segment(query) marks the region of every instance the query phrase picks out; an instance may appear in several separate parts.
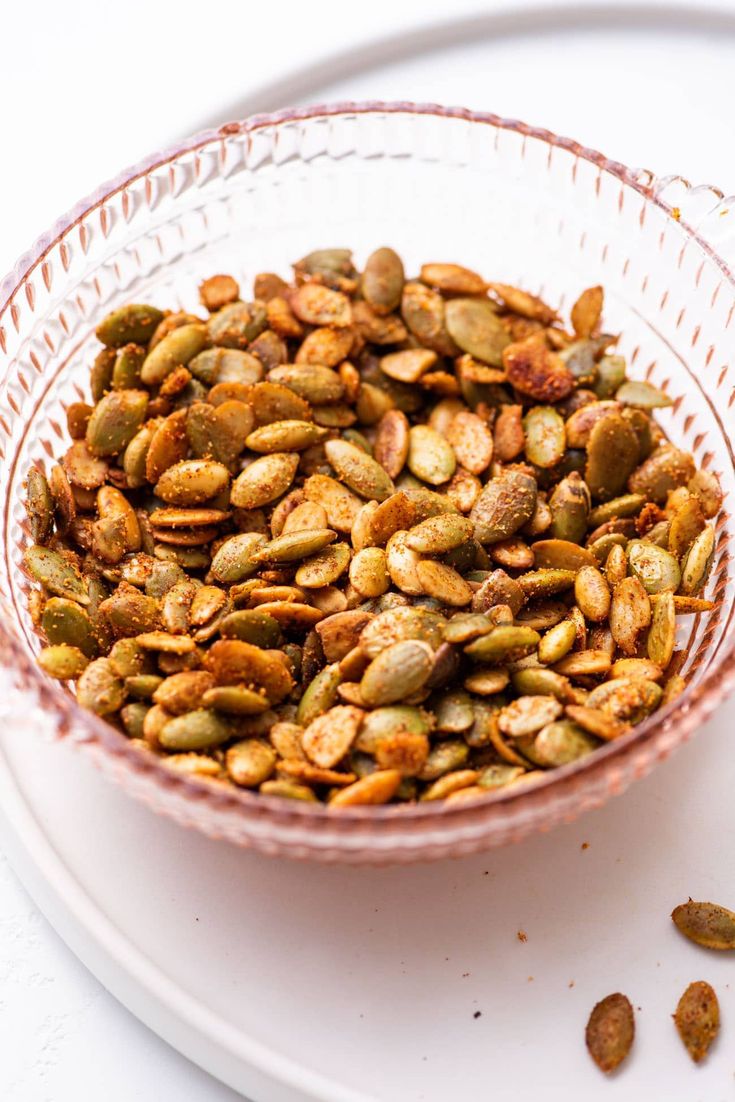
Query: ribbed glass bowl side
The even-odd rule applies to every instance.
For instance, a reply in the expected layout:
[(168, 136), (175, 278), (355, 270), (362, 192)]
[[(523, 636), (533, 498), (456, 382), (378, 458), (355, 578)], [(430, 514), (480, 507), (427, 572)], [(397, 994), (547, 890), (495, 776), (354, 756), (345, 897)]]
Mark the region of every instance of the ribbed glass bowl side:
[(85, 201), (41, 241), (4, 284), (0, 304), (0, 505), (4, 538), (0, 563), (0, 658), (4, 667), (2, 708), (11, 722), (89, 744), (101, 766), (133, 794), (190, 826), (269, 852), (324, 860), (405, 861), (457, 854), (505, 843), (574, 816), (619, 791), (690, 735), (734, 680), (728, 635), (735, 595), (729, 556), (733, 523), (726, 513), (718, 518), (715, 562), (708, 592), (718, 599), (715, 613), (682, 623), (678, 642), (691, 683), (684, 698), (625, 738), (524, 792), (499, 793), (475, 804), (355, 809), (339, 813), (219, 788), (172, 773), (104, 723), (78, 709), (70, 693), (45, 679), (32, 662), (38, 643), (27, 610), (27, 583), (20, 564), (27, 539), (21, 488), (30, 463), (48, 464), (66, 448), (64, 407), (86, 395), (87, 371), (95, 352), (94, 325), (108, 309), (131, 299), (196, 310), (196, 284), (215, 271), (232, 271), (249, 293), (254, 273), (266, 269), (287, 274), (292, 260), (319, 245), (349, 245), (360, 263), (375, 246), (389, 242), (402, 253), (410, 272), (426, 259), (457, 260), (505, 282), (522, 284), (565, 311), (582, 288), (600, 282), (606, 289), (606, 326), (617, 333), (634, 374), (667, 388), (675, 403), (660, 419), (671, 438), (720, 475), (727, 494), (735, 485), (731, 444), (733, 377), (728, 365), (735, 297), (728, 268), (687, 225), (689, 214), (721, 230), (729, 212), (715, 192), (667, 182), (680, 206), (672, 215), (665, 188), (565, 139), (512, 122), (435, 107), (395, 104), (319, 108), (234, 124), (150, 159)]

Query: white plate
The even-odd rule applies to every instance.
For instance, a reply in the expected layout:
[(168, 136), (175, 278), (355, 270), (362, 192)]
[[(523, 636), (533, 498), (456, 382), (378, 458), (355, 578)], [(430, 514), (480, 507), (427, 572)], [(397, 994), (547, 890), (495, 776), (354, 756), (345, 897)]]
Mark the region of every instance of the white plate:
[[(735, 1018), (729, 960), (698, 951), (678, 937), (667, 916), (688, 895), (733, 903), (735, 855), (729, 839), (735, 767), (731, 746), (735, 706), (730, 704), (701, 736), (629, 793), (574, 825), (485, 857), (410, 869), (331, 869), (271, 861), (185, 831), (151, 814), (103, 781), (86, 755), (63, 745), (43, 746), (33, 732), (0, 732), (0, 796), (6, 845), (28, 889), (71, 947), (114, 994), (155, 1031), (214, 1075), (258, 1102), (433, 1102), (481, 1098), (562, 1100), (664, 1098), (669, 1102), (716, 1102), (731, 1096), (735, 1054), (730, 1024)], [(556, 8), (532, 17), (506, 13), (390, 47), (402, 60), (377, 71), (386, 46), (323, 67), (248, 99), (247, 109), (264, 109), (285, 101), (365, 96), (431, 98), (513, 113), (601, 146), (606, 153), (659, 170), (675, 170), (735, 188), (730, 157), (732, 129), (724, 88), (735, 58), (733, 18), (679, 15), (654, 33), (638, 12), (608, 9), (595, 15)], [(628, 1068), (606, 1084), (583, 1052), (583, 1026), (593, 1002), (613, 990), (625, 990), (640, 1009), (635, 1053)], [(686, 984), (701, 977), (714, 982), (721, 997), (725, 1034), (703, 1069), (689, 1064), (668, 1017)], [(620, 110), (601, 113), (601, 97), (614, 96)], [(603, 64), (615, 64), (619, 80), (600, 79)]]

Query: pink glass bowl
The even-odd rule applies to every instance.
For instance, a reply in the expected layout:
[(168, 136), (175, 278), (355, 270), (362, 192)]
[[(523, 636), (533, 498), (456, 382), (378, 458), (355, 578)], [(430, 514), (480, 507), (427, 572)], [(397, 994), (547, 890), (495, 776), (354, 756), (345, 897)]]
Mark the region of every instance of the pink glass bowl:
[(694, 733), (734, 684), (735, 656), (729, 631), (735, 600), (735, 583), (729, 552), (734, 523), (726, 513), (717, 519), (716, 555), (708, 592), (718, 603), (713, 613), (682, 621), (679, 637), (689, 683), (683, 696), (625, 737), (576, 764), (557, 769), (535, 787), (504, 790), (475, 802), (336, 810), (216, 787), (172, 772), (99, 719), (77, 707), (72, 693), (47, 679), (33, 662), (39, 645), (30, 620), (21, 557), (27, 539), (21, 488), (31, 462), (46, 464), (65, 448), (64, 406), (82, 397), (95, 347), (93, 328), (105, 311), (130, 300), (195, 309), (198, 281), (215, 272), (232, 271), (248, 289), (254, 273), (264, 269), (288, 273), (290, 262), (317, 246), (353, 247), (359, 265), (374, 247), (390, 243), (402, 253), (410, 272), (423, 260), (457, 260), (498, 281), (521, 284), (566, 311), (580, 290), (597, 282), (606, 286), (606, 328), (623, 333), (620, 346), (635, 374), (667, 389), (675, 405), (660, 418), (673, 441), (692, 452), (698, 464), (717, 471), (730, 501), (735, 480), (732, 445), (735, 283), (727, 258), (735, 255), (735, 210), (718, 190), (631, 170), (567, 139), (495, 116), (429, 105), (367, 103), (334, 105), (253, 118), (193, 137), (182, 146), (155, 154), (98, 190), (45, 233), (0, 286), (0, 503), (3, 537), (0, 574), (0, 710), (17, 737), (29, 737), (29, 728), (87, 746), (104, 772), (149, 806), (205, 833), (274, 854), (327, 861), (404, 862), (465, 854), (513, 841), (573, 818), (623, 790)]

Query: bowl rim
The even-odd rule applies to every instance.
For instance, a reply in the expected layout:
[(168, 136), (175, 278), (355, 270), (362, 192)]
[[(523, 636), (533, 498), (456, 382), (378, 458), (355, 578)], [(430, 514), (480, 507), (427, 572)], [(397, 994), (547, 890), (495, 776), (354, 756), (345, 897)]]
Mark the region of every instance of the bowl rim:
[[(451, 823), (457, 826), (476, 820), (479, 813), (510, 809), (522, 801), (529, 809), (553, 789), (562, 790), (568, 781), (586, 781), (609, 769), (612, 763), (645, 746), (661, 745), (661, 755), (685, 741), (735, 687), (735, 639), (722, 641), (718, 661), (701, 680), (626, 735), (597, 749), (594, 754), (546, 773), (532, 785), (510, 786), (464, 802), (428, 801), (421, 803), (333, 808), (325, 804), (291, 800), (218, 785), (170, 769), (156, 755), (142, 751), (102, 718), (80, 707), (69, 690), (50, 680), (29, 656), (15, 634), (0, 618), (0, 637), (13, 661), (9, 673), (23, 673), (22, 691), (32, 690), (43, 708), (51, 706), (61, 720), (60, 729), (64, 735), (80, 722), (86, 729), (86, 735), (73, 734), (73, 741), (95, 744), (136, 773), (143, 774), (193, 801), (205, 801), (214, 811), (236, 811), (245, 819), (269, 819), (275, 814), (282, 822), (369, 823), (379, 829), (419, 823)], [(323, 117), (399, 114), (461, 120), (524, 135), (568, 152), (618, 179), (660, 210), (719, 267), (724, 278), (735, 286), (735, 275), (713, 245), (657, 194), (657, 177), (647, 169), (633, 169), (579, 142), (525, 122), (491, 113), (427, 102), (369, 100), (332, 102), (257, 114), (202, 131), (152, 153), (100, 185), (58, 219), (19, 259), (0, 283), (0, 347), (3, 351), (2, 321), (23, 286), (50, 251), (96, 209), (131, 184), (173, 160), (234, 136), (247, 135), (271, 127)], [(673, 733), (670, 721), (675, 714), (685, 718)], [(714, 187), (707, 188), (717, 200), (725, 194)], [(692, 184), (680, 177), (674, 177), (689, 191)]]

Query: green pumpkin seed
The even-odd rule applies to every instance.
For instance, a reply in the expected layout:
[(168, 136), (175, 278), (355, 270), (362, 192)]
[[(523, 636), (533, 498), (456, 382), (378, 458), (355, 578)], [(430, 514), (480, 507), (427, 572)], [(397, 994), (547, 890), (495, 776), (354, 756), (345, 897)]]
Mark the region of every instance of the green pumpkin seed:
[(268, 711), (270, 705), (268, 699), (263, 693), (244, 686), (237, 686), (230, 685), (212, 687), (203, 694), (201, 702), (204, 707), (227, 714), (243, 716), (252, 716), (261, 715)]
[(391, 479), (377, 462), (355, 445), (343, 440), (327, 440), (325, 451), (328, 459), (342, 481), (357, 494), (364, 498), (383, 501), (396, 491)]
[(556, 768), (578, 760), (594, 751), (598, 745), (597, 741), (574, 722), (567, 720), (560, 720), (548, 723), (530, 742), (523, 740), (520, 746), (524, 754), (535, 764), (545, 768)]
[(77, 700), (81, 706), (101, 716), (109, 715), (118, 711), (125, 702), (126, 690), (123, 681), (115, 676), (108, 658), (98, 658), (88, 664), (81, 674), (77, 683)]
[[(280, 562), (284, 563), (297, 561), (317, 553), (337, 539), (337, 533), (329, 529), (316, 529), (314, 530), (304, 530), (286, 533), (264, 544), (251, 554), (251, 563), (258, 564), (264, 562)], [(341, 568), (345, 569), (346, 560)]]
[(433, 653), (429, 644), (416, 640), (406, 640), (389, 645), (370, 663), (360, 683), (361, 694), (366, 703), (372, 707), (393, 703), (409, 696), (423, 687), (431, 674), (433, 666)]
[(338, 374), (333, 370), (321, 365), (288, 365), (277, 366), (268, 372), (268, 382), (280, 384), (292, 390), (299, 397), (314, 405), (326, 405), (340, 401), (344, 394), (344, 386)]
[(538, 646), (538, 658), (541, 663), (550, 665), (560, 661), (572, 648), (576, 639), (576, 629), (574, 623), (569, 620), (563, 620), (548, 630), (541, 639)]
[(672, 405), (672, 399), (662, 391), (651, 384), (641, 380), (630, 380), (623, 383), (615, 393), (616, 400), (622, 404), (639, 408), (645, 410), (668, 407)]
[(514, 535), (533, 516), (537, 499), (537, 485), (535, 479), (521, 471), (505, 471), (500, 477), (494, 478), (487, 483), (471, 511), (469, 519), (473, 523), (475, 538), (482, 544), (495, 543)]
[(495, 308), (489, 300), (476, 298), (454, 298), (447, 302), (445, 307), (446, 327), (451, 337), (462, 350), (477, 359), (494, 367), (503, 367), (502, 353), (511, 339)]
[(521, 658), (528, 654), (536, 647), (540, 640), (538, 632), (526, 626), (505, 625), (494, 628), (488, 633), (475, 640), (464, 648), (466, 654), (470, 656), (473, 660), (496, 664)]
[(350, 564), (350, 550), (346, 543), (339, 542), (330, 547), (326, 547), (307, 558), (299, 567), (295, 576), (296, 584), (308, 589), (318, 588), (331, 585), (340, 577)]
[(665, 504), (668, 493), (680, 486), (685, 486), (694, 475), (695, 469), (692, 457), (667, 443), (656, 449), (630, 476), (628, 487), (630, 492), (644, 495), (647, 500), (660, 504)]
[(30, 467), (25, 483), (26, 495), (25, 505), (31, 528), (32, 537), (36, 543), (43, 544), (47, 542), (53, 530), (53, 522), (54, 504), (47, 480), (40, 470), (35, 467)]
[(432, 485), (439, 485), (449, 480), (456, 470), (456, 458), (452, 445), (433, 429), (425, 425), (418, 425), (410, 429), (409, 440), (408, 467), (415, 476)]
[(623, 357), (616, 355), (607, 355), (602, 357), (597, 364), (597, 376), (592, 385), (597, 397), (603, 400), (612, 398), (625, 380), (626, 374), (626, 363)]
[(603, 1072), (609, 1073), (615, 1070), (629, 1054), (634, 1040), (635, 1026), (632, 1006), (626, 996), (619, 993), (615, 993), (598, 1002), (591, 1013), (586, 1029), (586, 1045), (593, 1060)]
[(299, 703), (296, 715), (296, 722), (305, 727), (312, 723), (317, 717), (327, 711), (334, 703), (337, 697), (337, 691), (342, 681), (342, 675), (337, 662), (323, 668), (307, 687)]
[(57, 551), (41, 546), (34, 546), (26, 550), (23, 559), (24, 565), (33, 578), (40, 583), (53, 595), (67, 598), (85, 606), (89, 604), (89, 598), (85, 582), (76, 567)]
[(138, 344), (147, 344), (164, 316), (161, 311), (152, 306), (140, 304), (128, 304), (108, 314), (97, 327), (96, 336), (104, 344), (112, 348), (117, 348), (132, 342)]
[(629, 568), (632, 573), (641, 583), (648, 594), (657, 594), (666, 590), (677, 591), (681, 580), (681, 573), (678, 561), (671, 553), (649, 542), (636, 540), (628, 543), (627, 554)]
[(94, 408), (88, 423), (86, 433), (86, 443), (90, 453), (94, 456), (112, 456), (122, 452), (137, 433), (145, 417), (149, 399), (146, 391), (140, 390), (111, 391), (104, 395)]
[(518, 579), (521, 589), (527, 598), (545, 597), (566, 591), (575, 584), (576, 571), (563, 569), (544, 568), (539, 570), (529, 571)]
[(225, 762), (228, 773), (232, 780), (240, 786), (254, 788), (267, 781), (274, 771), (276, 762), (276, 753), (270, 745), (258, 739), (250, 738), (236, 743), (227, 750)]
[(687, 903), (677, 906), (671, 916), (678, 929), (690, 940), (703, 947), (718, 950), (735, 950), (735, 913), (719, 905), (707, 902), (696, 902), (690, 899)]
[(707, 525), (693, 542), (682, 563), (681, 582), (681, 590), (684, 595), (690, 596), (699, 592), (706, 583), (711, 567), (714, 555), (715, 534), (712, 526)]
[(45, 604), (41, 619), (41, 626), (50, 644), (57, 645), (66, 644), (79, 648), (89, 659), (96, 655), (98, 645), (92, 621), (86, 611), (75, 601), (59, 597), (52, 597)]
[(388, 573), (386, 553), (379, 547), (366, 547), (357, 552), (350, 563), (349, 571), (350, 581), (355, 590), (362, 596), (368, 598), (379, 597), (389, 589), (391, 580)]
[(241, 609), (228, 614), (219, 621), (219, 632), (223, 638), (237, 638), (264, 648), (275, 648), (282, 642), (282, 634), (280, 626), (274, 618), (260, 609)]
[(160, 743), (165, 749), (183, 751), (208, 749), (220, 745), (231, 737), (231, 729), (227, 721), (209, 709), (198, 709), (171, 719), (164, 724), (158, 735)]
[(659, 595), (659, 599), (654, 603), (651, 624), (647, 641), (647, 652), (650, 659), (664, 671), (669, 664), (673, 654), (676, 638), (676, 611), (673, 594), (667, 590)]
[(403, 319), (411, 332), (421, 344), (443, 356), (457, 355), (459, 349), (449, 334), (445, 321), (445, 301), (439, 293), (418, 282), (409, 282), (404, 285), (401, 303), (401, 312)]
[(248, 448), (254, 451), (266, 454), (302, 450), (323, 440), (327, 435), (327, 430), (311, 422), (296, 420), (285, 420), (270, 423), (259, 427), (248, 435), (245, 442)]
[(674, 1017), (676, 1028), (690, 1056), (695, 1063), (702, 1062), (719, 1032), (720, 1024), (719, 1005), (715, 991), (706, 981), (697, 981), (689, 985), (679, 1000)]
[(564, 421), (558, 412), (551, 406), (537, 406), (530, 409), (522, 421), (525, 435), (525, 451), (528, 461), (543, 469), (550, 469), (557, 465), (564, 454), (566, 446), (566, 437)]
[[(619, 496), (636, 465), (639, 453), (637, 437), (628, 423), (619, 413), (611, 412), (597, 422), (591, 431), (587, 447), (587, 461), (585, 469), (585, 480), (593, 498), (605, 501)], [(635, 492), (631, 484), (630, 491)]]
[(267, 544), (264, 536), (258, 533), (241, 533), (226, 540), (221, 544), (212, 560), (210, 569), (212, 577), (217, 581), (227, 584), (239, 582), (255, 573), (259, 565), (254, 561), (253, 556), (257, 550), (261, 549)]
[(45, 647), (38, 655), (38, 665), (51, 677), (60, 680), (77, 679), (82, 673), (89, 663), (89, 659), (79, 648), (64, 643)]
[(568, 679), (555, 671), (539, 667), (530, 667), (525, 669), (519, 669), (513, 672), (511, 680), (514, 688), (517, 692), (525, 696), (551, 696), (563, 702), (568, 701), (572, 695), (571, 687)]
[(641, 510), (646, 502), (645, 496), (639, 494), (627, 494), (613, 499), (598, 506), (589, 513), (588, 523), (590, 528), (595, 528), (611, 520), (636, 516)]

